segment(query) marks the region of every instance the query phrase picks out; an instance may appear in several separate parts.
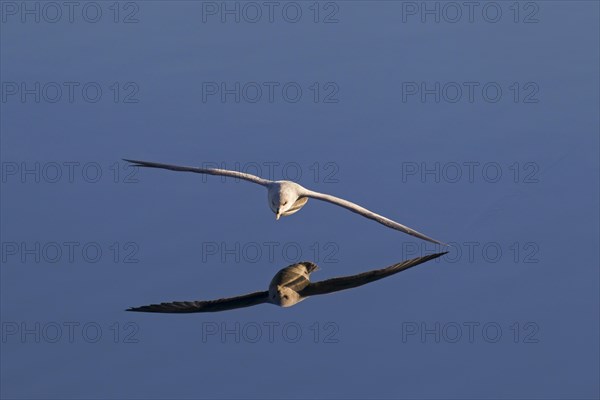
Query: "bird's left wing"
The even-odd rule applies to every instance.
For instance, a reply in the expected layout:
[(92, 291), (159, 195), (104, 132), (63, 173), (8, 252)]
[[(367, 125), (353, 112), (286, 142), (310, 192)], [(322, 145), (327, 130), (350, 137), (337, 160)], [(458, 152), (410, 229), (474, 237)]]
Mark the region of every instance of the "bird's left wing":
[(185, 313), (208, 312), (216, 312), (252, 306), (268, 302), (268, 291), (262, 291), (240, 296), (207, 301), (182, 301), (149, 305), (145, 306), (129, 308), (125, 311), (147, 312), (164, 313)]
[(335, 278), (313, 283), (312, 283), (298, 293), (303, 297), (325, 294), (358, 287), (377, 280), (387, 277), (441, 256), (448, 252), (443, 252), (429, 255), (408, 260), (402, 262), (382, 269), (374, 270), (355, 275)]
[(427, 241), (445, 246), (448, 246), (446, 244), (431, 238), (413, 229), (371, 211), (363, 207), (351, 202), (331, 195), (313, 191), (306, 189), (301, 194), (301, 196), (308, 197), (328, 202), (340, 206), (360, 215), (378, 222), (388, 227), (408, 234)]

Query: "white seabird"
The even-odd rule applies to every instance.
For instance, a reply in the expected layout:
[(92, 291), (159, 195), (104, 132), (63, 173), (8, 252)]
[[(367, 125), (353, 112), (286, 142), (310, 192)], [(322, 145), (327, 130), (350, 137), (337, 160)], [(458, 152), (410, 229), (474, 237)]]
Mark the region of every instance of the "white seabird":
[(135, 166), (164, 169), (170, 170), (231, 177), (245, 180), (266, 187), (268, 191), (268, 200), (270, 208), (276, 215), (277, 220), (282, 216), (289, 216), (300, 210), (307, 202), (309, 198), (325, 201), (344, 208), (391, 228), (430, 242), (446, 246), (446, 244), (431, 238), (413, 229), (380, 215), (349, 201), (330, 195), (309, 190), (294, 182), (285, 180), (277, 181), (268, 180), (251, 174), (231, 170), (207, 168), (191, 167), (135, 160), (123, 159)]

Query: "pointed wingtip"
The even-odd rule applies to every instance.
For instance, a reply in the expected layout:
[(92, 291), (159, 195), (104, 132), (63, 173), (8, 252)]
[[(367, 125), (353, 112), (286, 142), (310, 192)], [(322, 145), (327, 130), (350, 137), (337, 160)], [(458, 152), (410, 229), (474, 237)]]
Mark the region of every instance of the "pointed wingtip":
[(450, 245), (446, 243), (436, 240), (426, 236), (425, 236), (421, 238), (432, 243), (437, 244), (443, 247), (450, 247)]
[(435, 253), (422, 257), (425, 258), (427, 262), (428, 261), (442, 256), (450, 252), (446, 251), (443, 252)]
[(128, 163), (130, 167), (136, 167), (145, 168), (143, 167), (150, 168), (164, 168), (160, 164), (138, 160), (127, 159), (123, 158), (122, 160)]
[(449, 244), (442, 242), (441, 242), (421, 233), (408, 228), (408, 230), (404, 231), (406, 233), (414, 237), (427, 241), (431, 243), (437, 244), (444, 247), (449, 247)]
[(450, 245), (446, 243), (442, 242), (429, 238), (426, 238), (420, 237), (419, 238), (434, 244), (436, 244), (440, 246), (445, 248), (450, 247)]
[(148, 306), (142, 306), (140, 307), (131, 307), (126, 309), (125, 311), (132, 312), (142, 312), (147, 311), (144, 309)]

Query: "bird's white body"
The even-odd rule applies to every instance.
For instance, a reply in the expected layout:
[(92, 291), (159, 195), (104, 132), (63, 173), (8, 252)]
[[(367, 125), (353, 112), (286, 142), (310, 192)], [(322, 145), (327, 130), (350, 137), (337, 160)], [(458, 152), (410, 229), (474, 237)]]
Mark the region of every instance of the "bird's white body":
[(283, 181), (275, 181), (267, 185), (269, 206), (276, 215), (277, 220), (281, 216), (288, 216), (300, 210), (305, 205), (308, 200), (305, 196), (308, 190), (293, 181)]

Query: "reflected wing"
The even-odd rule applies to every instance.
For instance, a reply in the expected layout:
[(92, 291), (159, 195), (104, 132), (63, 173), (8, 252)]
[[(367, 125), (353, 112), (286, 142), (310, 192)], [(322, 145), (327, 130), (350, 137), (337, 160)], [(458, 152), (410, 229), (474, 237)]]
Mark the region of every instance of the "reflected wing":
[(447, 244), (440, 242), (425, 235), (399, 223), (371, 211), (363, 207), (349, 201), (330, 195), (308, 190), (307, 190), (301, 195), (324, 201), (340, 206), (360, 215), (378, 222), (388, 227), (408, 234), (427, 241), (445, 246), (447, 246)]
[(383, 269), (374, 270), (355, 275), (335, 278), (323, 281), (312, 283), (299, 293), (302, 296), (311, 296), (325, 294), (353, 288), (358, 287), (377, 280), (387, 277), (446, 254), (447, 252), (434, 254), (405, 261), (401, 263), (393, 265)]
[(163, 169), (176, 171), (191, 172), (202, 174), (214, 175), (231, 177), (248, 181), (264, 186), (271, 182), (270, 180), (264, 179), (254, 175), (230, 170), (207, 168), (181, 166), (136, 160), (124, 159), (124, 161), (130, 162), (133, 166)]
[(241, 296), (207, 301), (184, 301), (156, 304), (126, 309), (126, 311), (146, 312), (167, 313), (185, 313), (208, 312), (216, 312), (252, 306), (268, 302), (268, 291), (262, 291)]

